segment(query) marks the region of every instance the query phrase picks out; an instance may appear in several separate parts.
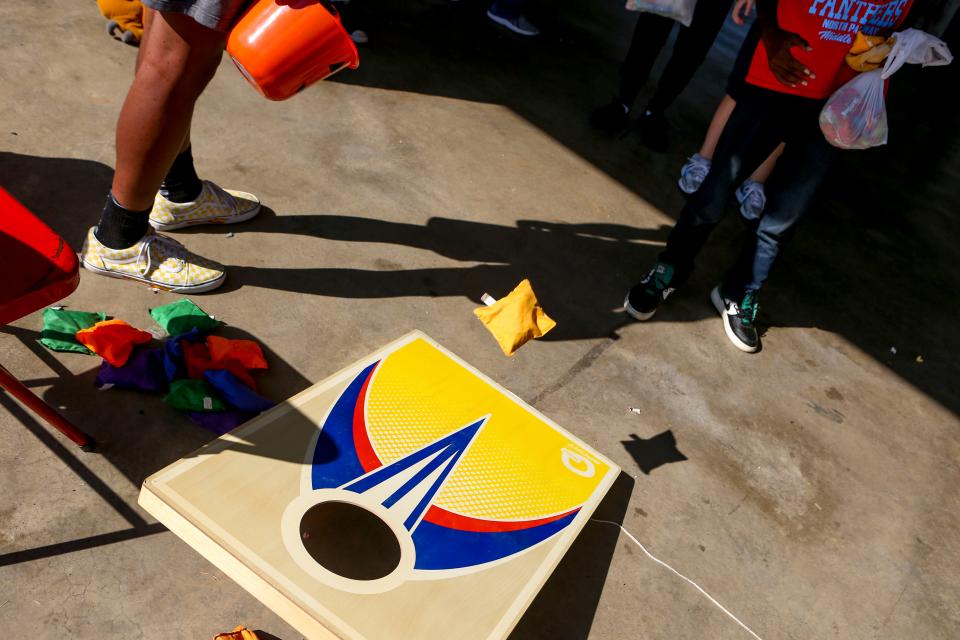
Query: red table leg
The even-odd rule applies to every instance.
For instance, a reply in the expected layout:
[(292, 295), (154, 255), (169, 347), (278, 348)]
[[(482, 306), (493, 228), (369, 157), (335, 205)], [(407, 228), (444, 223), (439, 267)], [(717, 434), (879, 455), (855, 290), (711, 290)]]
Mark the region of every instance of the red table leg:
[(0, 387), (8, 392), (22, 403), (86, 451), (92, 451), (95, 444), (93, 438), (84, 433), (63, 417), (31, 391), (0, 364)]

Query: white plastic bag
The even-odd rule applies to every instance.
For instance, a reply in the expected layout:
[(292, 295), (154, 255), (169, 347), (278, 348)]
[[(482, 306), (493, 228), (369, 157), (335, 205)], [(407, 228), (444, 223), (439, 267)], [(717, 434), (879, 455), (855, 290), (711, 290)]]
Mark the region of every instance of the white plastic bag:
[(945, 42), (934, 36), (923, 31), (915, 29), (907, 29), (895, 35), (895, 42), (883, 68), (883, 78), (887, 79), (906, 63), (915, 64), (920, 64), (924, 67), (931, 66), (943, 66), (951, 63), (954, 58)]
[(884, 93), (884, 80), (880, 69), (859, 74), (859, 75), (844, 85), (830, 97), (820, 114), (820, 127), (829, 143), (843, 149), (865, 149), (886, 144), (888, 135)]
[(895, 35), (895, 41), (883, 68), (863, 73), (844, 85), (831, 96), (821, 112), (819, 121), (821, 129), (830, 144), (845, 149), (865, 149), (886, 144), (888, 139), (888, 133), (884, 91), (886, 80), (906, 63), (936, 66), (949, 64), (953, 58), (946, 44), (928, 33), (914, 29), (908, 29)]
[[(693, 16), (697, 0), (627, 0), (626, 5), (626, 10), (657, 14), (674, 20), (688, 27), (690, 26)], [(708, 1), (719, 1), (717, 0), (705, 0)]]

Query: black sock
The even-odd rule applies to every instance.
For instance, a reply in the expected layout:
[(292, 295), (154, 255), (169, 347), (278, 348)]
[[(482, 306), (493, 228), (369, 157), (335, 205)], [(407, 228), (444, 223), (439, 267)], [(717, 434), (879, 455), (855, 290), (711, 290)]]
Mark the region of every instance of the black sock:
[(103, 244), (109, 248), (120, 249), (131, 247), (146, 235), (149, 228), (149, 216), (152, 208), (141, 211), (132, 211), (124, 208), (118, 204), (110, 192), (108, 197), (95, 232), (95, 237)]
[(192, 153), (192, 147), (188, 147), (176, 157), (160, 188), (160, 193), (170, 201), (180, 203), (193, 202), (200, 195), (202, 188), (202, 183), (197, 174), (194, 167)]

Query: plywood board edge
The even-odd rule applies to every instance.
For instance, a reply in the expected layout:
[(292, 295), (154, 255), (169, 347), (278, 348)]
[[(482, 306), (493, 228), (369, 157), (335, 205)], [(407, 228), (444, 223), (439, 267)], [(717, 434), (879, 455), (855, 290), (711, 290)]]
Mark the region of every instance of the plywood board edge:
[(621, 472), (620, 468), (611, 462), (609, 470), (590, 501), (581, 507), (581, 517), (571, 523), (571, 529), (564, 534), (568, 542), (553, 549), (539, 569), (489, 636), (489, 640), (500, 640), (508, 637), (514, 628), (519, 622), (540, 591), (593, 516), (597, 508), (605, 497)]
[(268, 608), (286, 621), (310, 640), (342, 640), (339, 636), (330, 631), (238, 559), (208, 538), (186, 519), (152, 493), (145, 483), (139, 495), (138, 504), (172, 532)]

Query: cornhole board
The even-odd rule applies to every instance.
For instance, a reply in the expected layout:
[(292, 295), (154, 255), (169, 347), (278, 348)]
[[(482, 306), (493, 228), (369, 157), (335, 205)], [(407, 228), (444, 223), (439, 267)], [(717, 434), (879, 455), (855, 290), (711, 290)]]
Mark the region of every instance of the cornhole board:
[(487, 639), (507, 636), (594, 511), (620, 470), (612, 462), (421, 333), (416, 331), (310, 388), (145, 480), (138, 502), (157, 519), (309, 639)]

